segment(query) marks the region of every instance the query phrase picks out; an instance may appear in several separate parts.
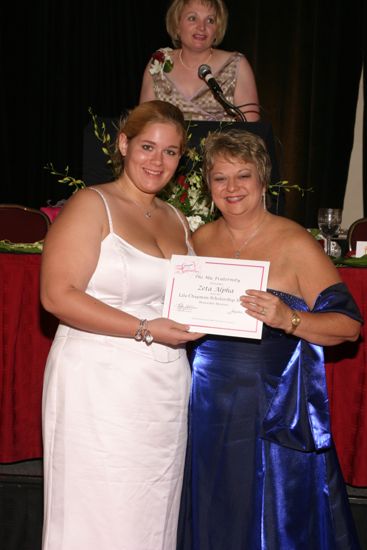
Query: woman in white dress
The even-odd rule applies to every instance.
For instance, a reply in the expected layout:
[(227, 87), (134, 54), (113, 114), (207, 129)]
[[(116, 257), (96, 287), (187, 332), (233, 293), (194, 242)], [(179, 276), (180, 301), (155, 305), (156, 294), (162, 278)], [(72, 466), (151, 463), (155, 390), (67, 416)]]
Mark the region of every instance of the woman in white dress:
[(192, 254), (188, 227), (182, 214), (155, 196), (174, 174), (185, 145), (185, 129), (182, 114), (177, 108), (163, 101), (151, 101), (136, 107), (119, 130), (116, 143), (115, 162), (119, 175), (115, 181), (77, 192), (70, 198), (48, 233), (44, 248), (41, 282), (41, 298), (44, 307), (61, 320), (48, 358), (44, 380), (43, 415), (45, 502), (44, 515), (43, 550), (174, 550), (176, 543), (176, 534), (187, 434), (187, 411), (190, 375), (184, 344), (201, 336), (189, 332), (186, 326), (161, 317), (168, 265), (171, 254)]

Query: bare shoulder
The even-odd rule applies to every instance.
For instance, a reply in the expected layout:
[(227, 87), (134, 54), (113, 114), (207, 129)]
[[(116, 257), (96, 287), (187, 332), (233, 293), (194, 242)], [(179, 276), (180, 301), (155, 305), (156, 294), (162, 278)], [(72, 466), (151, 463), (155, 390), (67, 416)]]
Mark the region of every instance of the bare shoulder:
[(313, 246), (314, 244), (321, 248), (316, 240), (308, 230), (300, 224), (293, 220), (280, 216), (274, 215), (274, 220), (276, 220), (279, 230), (287, 239), (289, 244), (296, 243), (296, 244), (300, 242), (300, 240)]
[(237, 55), (238, 55), (239, 52), (234, 51), (230, 51), (218, 49), (214, 49), (213, 52), (213, 60), (216, 64), (217, 65), (222, 65)]
[[(60, 235), (70, 239), (70, 235), (74, 235), (73, 239), (76, 241), (85, 233), (91, 235), (93, 231), (99, 234), (105, 229), (106, 223), (108, 224), (105, 207), (101, 198), (97, 193), (89, 188), (78, 190), (69, 198), (63, 207), (60, 213), (52, 224), (47, 235), (47, 240), (50, 240)], [(75, 239), (75, 235), (78, 235), (78, 239)]]
[(289, 218), (276, 214), (271, 213), (268, 210), (266, 214), (268, 219), (268, 223), (271, 224), (272, 228), (277, 229), (275, 230), (291, 231), (297, 228), (302, 229), (302, 226)]
[[(69, 197), (62, 209), (60, 216), (57, 217), (55, 221), (61, 218), (61, 214), (67, 213), (71, 213), (83, 207), (83, 213), (85, 208), (93, 208), (103, 205), (102, 199), (97, 192), (91, 190), (93, 189), (88, 187), (87, 188), (81, 189)], [(104, 185), (92, 186), (98, 188), (102, 188)]]
[(315, 238), (311, 234), (310, 232), (298, 223), (290, 219), (276, 215), (272, 215), (272, 225), (273, 235), (276, 235), (277, 240), (285, 246), (290, 254), (294, 250), (295, 254), (308, 249), (323, 253), (322, 248)]
[(271, 233), (271, 238), (266, 246), (272, 265), (270, 275), (272, 279), (271, 284), (274, 288), (280, 288), (292, 294), (302, 296), (311, 308), (316, 298), (321, 291), (336, 283), (341, 281), (338, 271), (317, 240), (303, 226), (292, 220), (279, 216), (272, 215), (267, 231)]
[(235, 58), (237, 62), (237, 66), (239, 71), (246, 71), (250, 70), (252, 73), (252, 69), (250, 64), (244, 53), (238, 51), (234, 51), (216, 50), (218, 54), (218, 59), (224, 63), (230, 60)]
[(212, 246), (215, 241), (215, 238), (217, 230), (217, 224), (218, 220), (205, 224), (201, 226), (194, 232), (192, 237), (195, 250), (197, 254), (201, 255), (205, 255), (205, 251), (206, 251)]
[(295, 222), (284, 218), (280, 218), (279, 224), (282, 229), (280, 235), (284, 246), (289, 257), (297, 271), (300, 279), (309, 279), (310, 272), (314, 275), (313, 279), (318, 282), (321, 289), (341, 280), (336, 268), (330, 259), (325, 253), (322, 246), (320, 244), (307, 229)]
[(144, 69), (143, 76), (143, 80), (145, 80), (150, 77), (150, 75), (149, 68), (150, 70), (151, 61), (149, 60)]
[(240, 54), (237, 61), (237, 77), (240, 83), (247, 82), (249, 86), (256, 87), (255, 79), (252, 67), (250, 63), (244, 55)]

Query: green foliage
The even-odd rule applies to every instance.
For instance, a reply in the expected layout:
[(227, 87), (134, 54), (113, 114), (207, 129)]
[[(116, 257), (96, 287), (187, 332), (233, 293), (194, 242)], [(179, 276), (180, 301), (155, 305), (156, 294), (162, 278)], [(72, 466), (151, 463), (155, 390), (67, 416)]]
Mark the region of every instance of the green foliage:
[[(198, 148), (191, 147), (187, 149), (184, 156), (174, 177), (160, 193), (159, 197), (181, 210), (188, 219), (192, 230), (205, 223), (215, 220), (218, 216), (218, 212), (203, 181), (202, 170), (203, 150), (206, 138), (202, 138)], [(92, 119), (94, 135), (101, 144), (102, 151), (108, 157), (107, 164), (111, 166), (111, 138), (104, 121), (100, 122), (90, 106), (88, 111)], [(68, 166), (61, 172), (57, 171), (52, 163), (48, 163), (44, 168), (58, 178), (58, 182), (74, 188), (73, 193), (86, 186), (83, 180), (74, 178), (70, 175)], [(289, 192), (294, 190), (300, 193), (302, 197), (308, 192), (312, 192), (313, 188), (304, 188), (297, 184), (292, 184), (285, 180), (269, 184), (268, 192), (272, 195), (278, 195), (282, 191)], [(188, 144), (192, 136), (189, 125), (187, 132)]]
[(275, 195), (279, 195), (280, 191), (283, 190), (286, 192), (293, 190), (300, 192), (302, 197), (304, 197), (305, 193), (308, 192), (313, 192), (313, 187), (305, 188), (302, 187), (297, 184), (291, 184), (286, 180), (282, 180), (278, 182), (273, 184), (269, 184), (268, 190), (270, 194)]
[(60, 172), (55, 169), (53, 164), (51, 162), (44, 166), (44, 169), (48, 171), (53, 175), (59, 178), (57, 182), (68, 185), (70, 187), (74, 187), (73, 194), (80, 189), (85, 188), (86, 186), (83, 180), (75, 178), (69, 175), (69, 166), (66, 167), (63, 172)]
[(91, 107), (89, 106), (88, 111), (91, 116), (93, 125), (94, 134), (98, 140), (103, 144), (101, 148), (103, 152), (108, 158), (107, 163), (108, 165), (112, 164), (111, 157), (111, 137), (107, 130), (105, 122), (103, 121), (99, 124), (97, 115), (94, 114)]

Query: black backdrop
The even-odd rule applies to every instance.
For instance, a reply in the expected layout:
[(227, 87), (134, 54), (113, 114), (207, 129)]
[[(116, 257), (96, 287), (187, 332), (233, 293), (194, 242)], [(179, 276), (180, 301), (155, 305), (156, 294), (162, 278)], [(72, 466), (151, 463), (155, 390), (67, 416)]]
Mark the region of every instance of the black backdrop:
[[(16, 202), (36, 207), (69, 196), (70, 190), (42, 168), (51, 160), (60, 171), (68, 165), (72, 175), (79, 177), (82, 172), (83, 129), (90, 122), (89, 107), (99, 116), (114, 117), (137, 103), (142, 73), (151, 53), (158, 47), (171, 45), (164, 29), (164, 17), (168, 0), (37, 0), (22, 7), (17, 3), (0, 8), (1, 170), (0, 202)], [(318, 206), (342, 207), (352, 144), (358, 85), (365, 54), (366, 0), (227, 0), (230, 13), (229, 30), (222, 47), (243, 51), (252, 64), (257, 81), (264, 119), (271, 121), (278, 146), (278, 160), (282, 177), (305, 187), (312, 186), (315, 191), (302, 198), (295, 192), (287, 194), (286, 214), (306, 225), (314, 225)]]

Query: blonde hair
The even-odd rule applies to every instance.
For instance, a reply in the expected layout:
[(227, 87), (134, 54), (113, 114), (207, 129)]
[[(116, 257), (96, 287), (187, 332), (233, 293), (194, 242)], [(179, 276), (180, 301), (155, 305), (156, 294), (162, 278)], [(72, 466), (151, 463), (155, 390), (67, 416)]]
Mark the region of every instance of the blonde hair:
[(264, 142), (260, 137), (244, 130), (228, 130), (230, 131), (217, 132), (209, 134), (205, 141), (203, 156), (203, 176), (209, 189), (210, 189), (210, 173), (213, 167), (216, 157), (221, 156), (229, 159), (234, 158), (253, 163), (256, 167), (262, 185), (267, 189), (270, 182), (271, 170), (271, 161)]
[[(179, 23), (183, 9), (191, 0), (173, 0), (166, 13), (166, 29), (175, 47), (181, 47), (181, 42), (178, 33), (178, 29)], [(217, 30), (215, 38), (215, 46), (221, 43), (224, 37), (227, 28), (228, 18), (228, 10), (223, 0), (198, 0), (201, 4), (209, 6), (215, 10), (217, 23)]]
[(130, 111), (128, 115), (120, 119), (113, 150), (111, 156), (113, 171), (116, 178), (120, 176), (123, 171), (124, 165), (124, 160), (119, 148), (119, 138), (121, 133), (125, 134), (129, 141), (141, 133), (147, 125), (155, 123), (168, 123), (173, 124), (181, 135), (181, 143), (180, 154), (182, 155), (186, 147), (187, 133), (183, 115), (179, 108), (165, 101), (157, 100), (153, 100), (142, 103)]

